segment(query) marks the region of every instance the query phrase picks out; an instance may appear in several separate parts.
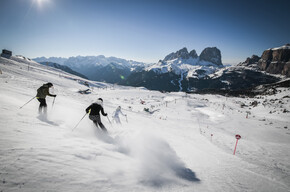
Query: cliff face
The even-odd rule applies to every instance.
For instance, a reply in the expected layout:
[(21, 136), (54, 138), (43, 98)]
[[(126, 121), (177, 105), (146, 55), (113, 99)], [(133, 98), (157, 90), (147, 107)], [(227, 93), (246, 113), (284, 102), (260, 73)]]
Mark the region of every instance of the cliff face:
[(200, 60), (202, 60), (206, 61), (211, 62), (219, 66), (222, 66), (221, 57), (221, 53), (219, 49), (215, 47), (207, 47), (209, 48), (205, 48), (200, 55)]
[(288, 78), (290, 75), (290, 70), (289, 72), (290, 64), (290, 44), (287, 44), (281, 47), (270, 49), (264, 51), (258, 63), (259, 68), (262, 70), (272, 74), (279, 74), (286, 75)]

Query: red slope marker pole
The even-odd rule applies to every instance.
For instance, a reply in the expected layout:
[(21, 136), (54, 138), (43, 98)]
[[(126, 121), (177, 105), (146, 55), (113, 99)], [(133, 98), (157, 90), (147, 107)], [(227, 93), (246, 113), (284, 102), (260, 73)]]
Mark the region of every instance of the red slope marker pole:
[(237, 140), (236, 143), (233, 155), (235, 155), (236, 150), (238, 142), (238, 141), (241, 137), (241, 136), (237, 134), (236, 136), (235, 136)]

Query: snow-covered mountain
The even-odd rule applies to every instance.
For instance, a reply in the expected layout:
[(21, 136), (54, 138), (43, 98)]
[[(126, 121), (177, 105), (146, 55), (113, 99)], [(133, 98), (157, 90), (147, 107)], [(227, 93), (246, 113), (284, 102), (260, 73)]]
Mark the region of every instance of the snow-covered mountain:
[(181, 75), (182, 74), (186, 76), (186, 78), (193, 77), (197, 78), (201, 78), (206, 76), (215, 72), (223, 66), (221, 60), (221, 54), (220, 50), (215, 47), (208, 47), (202, 51), (199, 57), (194, 49), (190, 52), (188, 52), (187, 48), (180, 49), (180, 50), (174, 53), (171, 53), (157, 63), (146, 68), (145, 71), (153, 71), (156, 73), (165, 73), (172, 72), (177, 75)]
[[(226, 97), (218, 95), (208, 95), (188, 94), (180, 92), (163, 93), (142, 88), (125, 87), (87, 80), (48, 66), (41, 65), (26, 58), (14, 57), (8, 59), (0, 57), (0, 166), (0, 192), (12, 191), (37, 192), (41, 191), (100, 192), (126, 192), (130, 191), (151, 192), (201, 191), (206, 192), (222, 191), (227, 192), (285, 192), (290, 190), (290, 123), (289, 118), (290, 106), (290, 88), (276, 87), (277, 91), (271, 94), (261, 95), (252, 98)], [(104, 98), (103, 108), (110, 116), (101, 118), (109, 133), (104, 135), (85, 114), (85, 109), (99, 97)], [(47, 118), (38, 114), (38, 101), (34, 97), (38, 87), (47, 82), (54, 83), (55, 103), (51, 97), (47, 97), (48, 111)], [(110, 120), (118, 105), (127, 116), (121, 116), (121, 126)], [(88, 89), (82, 81), (87, 81), (91, 90), (91, 94), (80, 94), (79, 90)], [(240, 140), (235, 139), (237, 134), (241, 136)]]
[(188, 79), (205, 79), (209, 77), (209, 75), (214, 73), (224, 67), (221, 61), (221, 53), (219, 49), (215, 47), (208, 47), (203, 50), (199, 57), (195, 50), (188, 52), (187, 48), (183, 48), (175, 52), (169, 54), (162, 60), (157, 63), (147, 67), (142, 71), (138, 71), (130, 74), (126, 80), (126, 81), (121, 82), (126, 85), (137, 86), (143, 86), (149, 89), (164, 91), (190, 91), (194, 86), (197, 87), (196, 85), (191, 85)]
[(86, 79), (88, 78), (83, 75), (73, 70), (67, 66), (51, 62), (39, 62), (39, 63), (44, 65), (53, 67), (59, 69), (60, 69), (64, 71), (78, 76)]
[(113, 57), (106, 57), (102, 55), (97, 56), (81, 56), (65, 58), (50, 57), (50, 58), (41, 57), (33, 59), (34, 61), (39, 62), (52, 62), (61, 64), (65, 65), (78, 72), (86, 76), (92, 80), (103, 81), (113, 83), (118, 83), (128, 76), (131, 73), (135, 71), (139, 71), (149, 65), (145, 63)]
[(68, 60), (67, 58), (59, 57), (48, 57), (50, 58), (42, 57), (36, 57), (38, 58), (34, 58), (33, 60), (39, 63), (42, 62), (49, 62), (56, 63), (62, 65), (64, 65), (64, 62)]
[[(222, 63), (221, 58), (221, 53), (219, 49), (215, 47), (209, 47), (204, 49), (198, 57), (195, 50), (188, 52), (187, 47), (169, 54), (162, 60), (154, 64), (147, 64), (139, 62), (112, 57), (106, 57), (102, 55), (98, 56), (85, 56), (71, 57), (67, 59), (61, 58), (36, 58), (35, 61), (58, 61), (78, 72), (85, 75), (90, 79), (105, 82), (130, 86), (142, 86), (152, 90), (167, 91), (186, 91), (184, 92), (198, 91), (206, 89), (215, 90), (218, 92), (221, 90), (247, 90), (259, 85), (273, 83), (283, 80), (283, 76), (272, 75), (271, 73), (289, 74), (289, 65), (290, 53), (287, 45), (282, 47), (266, 50), (261, 57), (254, 55), (243, 63), (236, 66), (225, 67)], [(269, 73), (262, 72), (265, 71)]]
[[(83, 74), (92, 80), (104, 81), (112, 83), (124, 83), (124, 80), (133, 73), (140, 72), (143, 70), (148, 71), (153, 71), (158, 74), (172, 72), (176, 75), (180, 76), (181, 74), (186, 78), (193, 77), (198, 78), (202, 78), (208, 75), (213, 73), (222, 67), (223, 67), (221, 60), (221, 54), (220, 50), (215, 47), (208, 47), (202, 51), (199, 57), (194, 49), (190, 52), (188, 52), (186, 47), (174, 53), (169, 54), (162, 60), (155, 64), (148, 64), (140, 62), (113, 57), (106, 57), (102, 55), (96, 56), (83, 56), (71, 57), (67, 59), (63, 58), (54, 57), (48, 58), (42, 57), (33, 59), (34, 61), (39, 62), (52, 62), (62, 64), (67, 66), (78, 72)], [(118, 78), (111, 78), (116, 77)]]
[(174, 53), (171, 53), (157, 63), (146, 68), (140, 72), (132, 73), (127, 79), (125, 84), (135, 86), (143, 86), (149, 89), (164, 91), (184, 91), (189, 92), (196, 91), (203, 92), (207, 90), (211, 93), (232, 92), (232, 91), (241, 93), (242, 91), (247, 92), (260, 85), (275, 83), (288, 77), (290, 73), (290, 53), (289, 44), (283, 45), (285, 46), (269, 49), (264, 51), (261, 57), (254, 55), (250, 58), (247, 58), (245, 62), (241, 63), (236, 66), (225, 67), (221, 62), (221, 51), (215, 47), (207, 48), (203, 50), (199, 57), (194, 50), (188, 52), (186, 48), (184, 48)]
[(132, 70), (133, 70), (137, 67), (144, 67), (148, 64), (145, 63), (129, 60), (113, 57), (105, 57), (104, 55), (101, 55), (97, 56), (84, 56), (70, 57), (63, 63), (75, 69), (79, 69), (84, 67), (88, 67), (101, 66), (103, 67), (113, 63), (114, 64), (118, 67), (123, 68), (128, 68)]

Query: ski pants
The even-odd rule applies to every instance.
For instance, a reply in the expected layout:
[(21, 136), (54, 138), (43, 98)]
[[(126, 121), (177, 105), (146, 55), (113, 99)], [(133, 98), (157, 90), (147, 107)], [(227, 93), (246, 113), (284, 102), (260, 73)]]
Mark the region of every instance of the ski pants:
[(97, 128), (99, 125), (100, 127), (103, 131), (107, 132), (107, 130), (103, 124), (102, 124), (101, 120), (100, 115), (90, 115), (89, 118), (90, 119), (93, 121)]
[(38, 98), (36, 99), (40, 102), (39, 109), (39, 113), (42, 113), (42, 109), (44, 114), (45, 112), (45, 115), (47, 111), (47, 107), (46, 100), (44, 98)]
[(113, 116), (114, 121), (118, 124), (122, 124), (121, 123), (119, 116)]

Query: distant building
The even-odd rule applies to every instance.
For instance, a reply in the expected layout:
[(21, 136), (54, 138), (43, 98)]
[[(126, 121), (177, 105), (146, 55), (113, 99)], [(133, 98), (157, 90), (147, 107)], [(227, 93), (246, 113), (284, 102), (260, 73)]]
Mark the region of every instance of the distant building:
[(10, 58), (12, 55), (12, 51), (11, 51), (4, 49), (2, 51), (1, 57)]

